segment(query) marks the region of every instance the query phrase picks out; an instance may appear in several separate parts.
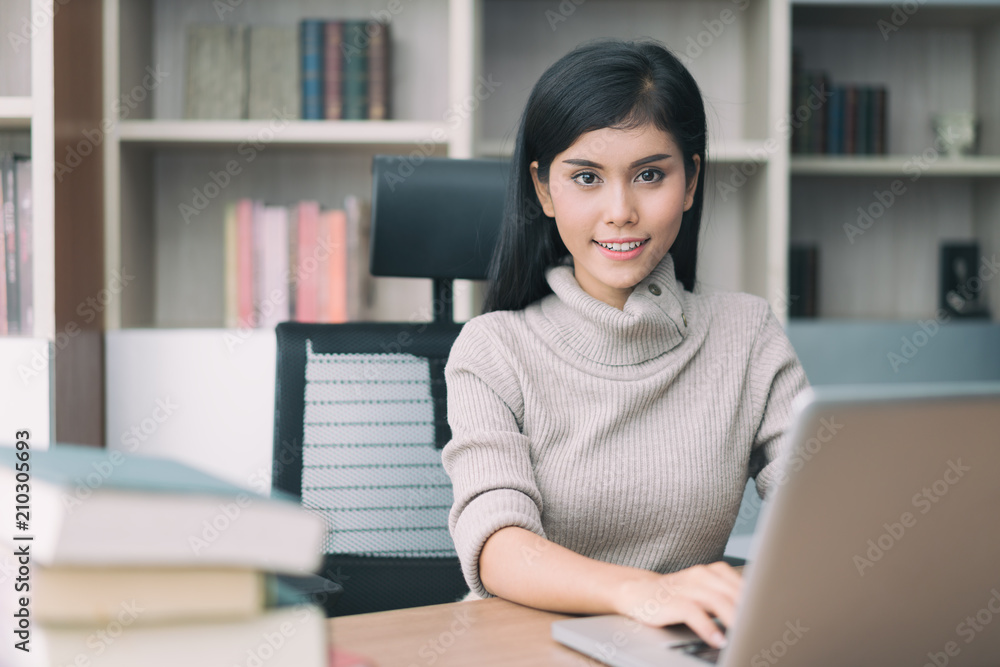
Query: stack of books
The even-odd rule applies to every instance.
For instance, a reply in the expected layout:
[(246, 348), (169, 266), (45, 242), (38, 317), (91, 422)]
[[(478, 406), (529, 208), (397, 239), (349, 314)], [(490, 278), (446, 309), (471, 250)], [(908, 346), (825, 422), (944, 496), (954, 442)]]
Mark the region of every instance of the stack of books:
[(887, 114), (888, 96), (886, 86), (858, 85), (835, 85), (826, 72), (802, 70), (798, 59), (794, 57), (790, 120), (793, 131), (791, 139), (791, 151), (796, 154), (865, 155), (883, 155), (887, 153)]
[(390, 118), (390, 40), (388, 24), (370, 20), (334, 20), (308, 19), (296, 26), (270, 25), (254, 26), (242, 25), (193, 24), (186, 28), (186, 66), (185, 119), (305, 119), (384, 120)]
[(224, 271), (226, 326), (230, 328), (272, 328), (279, 322), (290, 320), (305, 322), (338, 323), (362, 319), (371, 297), (371, 282), (368, 276), (368, 238), (370, 226), (370, 206), (361, 198), (348, 196), (342, 209), (322, 210), (317, 201), (303, 201), (290, 207), (265, 204), (261, 201), (242, 199), (228, 205), (226, 210)]
[(0, 151), (0, 210), (2, 214), (0, 221), (0, 335), (15, 334), (31, 335), (34, 329), (32, 275), (33, 234), (31, 161), (28, 157)]
[(323, 520), (286, 497), (262, 497), (173, 461), (136, 456), (94, 448), (57, 445), (46, 451), (0, 450), (0, 491), (11, 516), (0, 537), (19, 558), (18, 581), (8, 581), (0, 598), (6, 637), (0, 649), (0, 664), (53, 667), (75, 664), (91, 667), (266, 665), (270, 667), (318, 667), (327, 664), (328, 650), (324, 612), (279, 584), (279, 575), (304, 575), (318, 569), (326, 530)]

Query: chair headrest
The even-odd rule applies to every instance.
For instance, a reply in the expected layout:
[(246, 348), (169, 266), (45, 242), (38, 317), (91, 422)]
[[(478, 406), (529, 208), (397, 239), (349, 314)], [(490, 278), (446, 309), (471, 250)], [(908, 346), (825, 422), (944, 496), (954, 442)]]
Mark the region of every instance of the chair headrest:
[(372, 215), (370, 269), (372, 275), (382, 276), (485, 280), (502, 218), (509, 161), (478, 159), (426, 158), (417, 165), (409, 156), (376, 155), (373, 161)]

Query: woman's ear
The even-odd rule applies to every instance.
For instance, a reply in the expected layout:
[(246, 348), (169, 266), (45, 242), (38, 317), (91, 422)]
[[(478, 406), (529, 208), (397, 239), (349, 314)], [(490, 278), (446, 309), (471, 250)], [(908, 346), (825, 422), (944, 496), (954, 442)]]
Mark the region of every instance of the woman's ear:
[(687, 183), (684, 204), (684, 210), (686, 211), (690, 209), (693, 204), (694, 197), (697, 187), (701, 164), (700, 163), (700, 156), (696, 154), (691, 157), (694, 164), (694, 171)]
[(544, 212), (548, 217), (554, 218), (555, 214), (550, 191), (547, 183), (541, 181), (538, 172), (538, 161), (533, 161), (529, 166), (530, 173), (534, 184), (535, 191)]

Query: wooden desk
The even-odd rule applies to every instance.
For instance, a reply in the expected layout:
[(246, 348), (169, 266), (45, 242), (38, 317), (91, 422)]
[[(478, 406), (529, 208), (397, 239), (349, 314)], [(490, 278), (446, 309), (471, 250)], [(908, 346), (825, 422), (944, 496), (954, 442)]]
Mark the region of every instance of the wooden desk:
[(494, 598), (335, 618), (330, 619), (332, 640), (335, 645), (370, 657), (377, 667), (520, 666), (594, 666), (600, 663), (557, 643), (551, 637), (550, 623), (570, 616), (537, 610), (497, 598)]

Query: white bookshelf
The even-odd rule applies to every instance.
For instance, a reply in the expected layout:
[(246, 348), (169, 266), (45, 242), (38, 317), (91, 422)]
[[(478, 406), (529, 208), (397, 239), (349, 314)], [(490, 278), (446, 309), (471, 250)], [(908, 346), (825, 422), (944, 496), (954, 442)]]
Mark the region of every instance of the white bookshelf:
[[(989, 258), (1000, 250), (1000, 192), (997, 187), (1000, 169), (1000, 2), (924, 2), (915, 11), (893, 21), (890, 3), (793, 2), (791, 47), (801, 53), (803, 69), (827, 71), (833, 84), (882, 85), (888, 89), (887, 156), (793, 155), (790, 162), (790, 238), (793, 243), (817, 244), (819, 251), (819, 316), (827, 318), (910, 320), (933, 319), (938, 308), (939, 246), (942, 242), (977, 241), (983, 257)], [(979, 119), (977, 154), (948, 157), (935, 142), (931, 116), (948, 111), (973, 111)], [(854, 223), (876, 200), (876, 194), (894, 186), (902, 192), (862, 235), (847, 236), (844, 225)], [(1000, 281), (987, 281), (985, 288), (993, 321), (1000, 320)]]
[[(48, 355), (56, 335), (55, 298), (56, 289), (54, 235), (55, 222), (53, 24), (52, 20), (37, 21), (30, 33), (26, 34), (23, 21), (34, 15), (50, 16), (52, 0), (5, 0), (0, 7), (0, 34), (4, 35), (3, 56), (0, 60), (0, 150), (13, 150), (30, 154), (32, 160), (33, 218), (33, 296), (34, 318), (33, 330), (22, 335), (0, 338), (0, 371), (4, 375), (5, 414), (2, 421), (0, 442), (8, 441), (17, 422), (32, 429), (34, 445), (46, 446), (55, 435), (54, 373)], [(45, 363), (35, 360), (37, 353), (44, 353)]]

